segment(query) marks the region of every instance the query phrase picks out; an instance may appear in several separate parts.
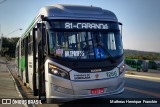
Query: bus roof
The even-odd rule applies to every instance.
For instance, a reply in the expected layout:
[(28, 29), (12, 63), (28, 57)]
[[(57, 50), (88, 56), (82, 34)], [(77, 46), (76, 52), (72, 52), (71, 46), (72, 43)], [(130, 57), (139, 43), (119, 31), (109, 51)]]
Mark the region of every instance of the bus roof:
[(37, 21), (38, 21), (39, 16), (44, 15), (44, 17), (48, 18), (49, 19), (58, 19), (71, 20), (69, 19), (74, 20), (81, 20), (98, 21), (109, 21), (118, 22), (118, 20), (116, 16), (113, 12), (106, 10), (103, 9), (99, 7), (91, 6), (72, 5), (64, 5), (60, 4), (56, 4), (54, 5), (46, 6), (40, 9), (39, 13), (38, 14), (34, 19), (28, 28), (24, 33), (23, 35), (22, 33), (22, 38), (26, 37), (26, 35), (30, 30), (36, 22)]
[(45, 15), (43, 16), (55, 19), (70, 19), (87, 20), (98, 20), (109, 21), (113, 21), (117, 22), (118, 21), (116, 16), (113, 12), (106, 10), (103, 9), (98, 7), (93, 6), (89, 6), (73, 5), (65, 5), (55, 4), (57, 5), (46, 6), (41, 9), (38, 16), (41, 15)]

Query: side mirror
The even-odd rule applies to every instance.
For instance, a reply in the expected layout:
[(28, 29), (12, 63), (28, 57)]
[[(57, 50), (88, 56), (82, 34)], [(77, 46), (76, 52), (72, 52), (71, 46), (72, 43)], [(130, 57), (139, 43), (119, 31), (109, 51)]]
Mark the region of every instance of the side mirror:
[(117, 23), (119, 24), (121, 28), (120, 27), (121, 37), (122, 39), (122, 25), (124, 25), (120, 22)]
[(122, 26), (122, 23), (120, 22), (117, 23)]

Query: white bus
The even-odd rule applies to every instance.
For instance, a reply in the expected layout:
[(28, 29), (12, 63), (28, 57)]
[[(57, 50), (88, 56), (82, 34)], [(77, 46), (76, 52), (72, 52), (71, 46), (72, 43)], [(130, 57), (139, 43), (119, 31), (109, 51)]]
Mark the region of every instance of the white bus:
[(45, 98), (49, 102), (53, 100), (56, 101), (68, 101), (78, 99), (91, 98), (122, 93), (124, 90), (124, 85), (125, 77), (124, 79), (125, 70), (124, 57), (122, 41), (122, 25), (117, 19), (116, 15), (112, 12), (98, 7), (90, 6), (68, 5), (50, 5), (52, 6), (47, 6), (41, 9), (39, 13), (17, 43), (16, 54), (17, 71), (23, 82), (23, 83), (28, 84), (33, 91), (34, 95), (39, 96), (39, 99)]

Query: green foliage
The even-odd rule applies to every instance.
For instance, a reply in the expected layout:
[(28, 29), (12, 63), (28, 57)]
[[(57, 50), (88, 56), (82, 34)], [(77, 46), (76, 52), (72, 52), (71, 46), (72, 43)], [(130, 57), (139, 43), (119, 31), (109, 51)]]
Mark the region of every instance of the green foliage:
[(1, 54), (3, 56), (15, 57), (15, 53), (16, 45), (19, 39), (19, 37), (11, 38), (7, 38), (3, 37), (2, 47)]
[(136, 51), (137, 50), (124, 50), (124, 52), (125, 58), (129, 59), (133, 59), (146, 60), (160, 60), (160, 53), (152, 52)]

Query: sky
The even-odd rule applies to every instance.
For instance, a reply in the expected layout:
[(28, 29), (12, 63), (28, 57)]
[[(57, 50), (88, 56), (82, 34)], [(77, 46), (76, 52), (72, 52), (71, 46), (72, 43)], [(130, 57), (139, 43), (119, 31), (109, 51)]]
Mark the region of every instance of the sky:
[[(89, 5), (100, 7), (111, 11), (115, 13), (119, 21), (123, 23), (123, 43), (124, 49), (130, 49), (143, 51), (160, 52), (160, 0), (0, 0), (0, 35), (6, 36), (9, 37), (20, 37), (24, 32), (37, 14), (41, 7), (48, 5), (57, 4), (73, 4), (84, 5), (91, 6)], [(17, 30), (15, 29), (20, 29), (20, 28), (24, 30)]]

